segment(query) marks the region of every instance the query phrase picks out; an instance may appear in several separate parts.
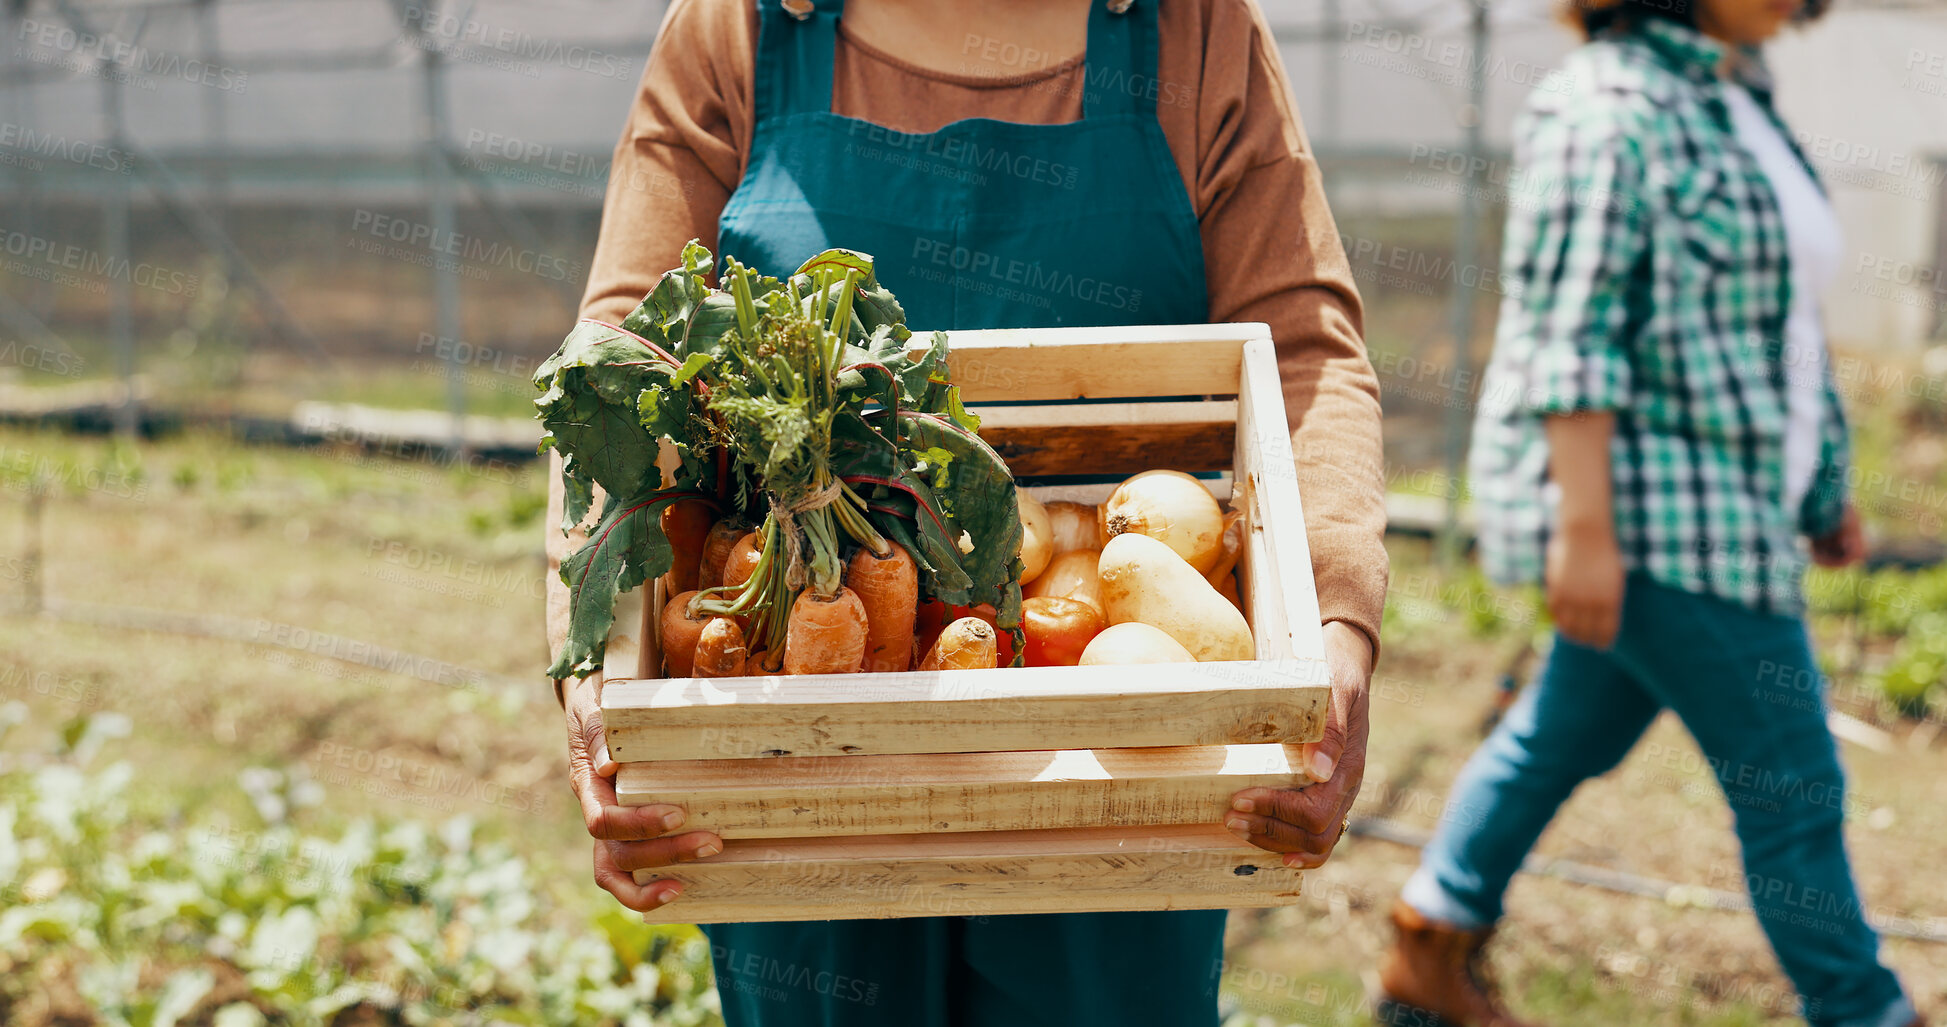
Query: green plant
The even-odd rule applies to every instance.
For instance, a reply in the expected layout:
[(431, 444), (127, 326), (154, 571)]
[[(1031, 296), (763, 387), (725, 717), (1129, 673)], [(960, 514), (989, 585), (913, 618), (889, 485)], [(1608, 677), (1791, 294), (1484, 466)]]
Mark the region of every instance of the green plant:
[[(70, 721), (47, 752), (21, 754), (11, 746), (0, 771), (0, 1019), (10, 1023), (93, 1023), (165, 1027), (184, 1020), (234, 1027), (266, 1022), (325, 1025), (348, 1019), (408, 1024), (555, 1023), (686, 1026), (719, 1023), (709, 985), (707, 945), (694, 927), (648, 927), (612, 910), (590, 921), (544, 907), (525, 864), (502, 841), (480, 837), (464, 816), (441, 823), (353, 821), (335, 835), (304, 832), (284, 821), (293, 803), (264, 800), (301, 791), (302, 777), (255, 771), (248, 790), (266, 820), (259, 824), (135, 822), (126, 797), (136, 770), (126, 761), (94, 766), (106, 743), (130, 730), (125, 716), (102, 714)], [(26, 719), (24, 706), (0, 706), (0, 736)]]
[(1908, 632), (1897, 645), (1890, 661), (1876, 676), (1876, 682), (1884, 696), (1904, 716), (1923, 716), (1947, 677), (1947, 611), (1932, 609), (1915, 617), (1910, 623)]

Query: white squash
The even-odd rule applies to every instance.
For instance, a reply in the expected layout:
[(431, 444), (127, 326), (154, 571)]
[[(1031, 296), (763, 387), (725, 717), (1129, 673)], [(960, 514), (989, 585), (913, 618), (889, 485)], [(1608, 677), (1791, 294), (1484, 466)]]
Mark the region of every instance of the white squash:
[(1132, 621), (1111, 626), (1098, 633), (1085, 648), (1079, 660), (1079, 665), (1116, 665), (1179, 662), (1195, 662), (1195, 657), (1173, 638), (1158, 628)]
[(1146, 535), (1127, 531), (1110, 539), (1097, 562), (1106, 619), (1112, 625), (1138, 621), (1164, 631), (1201, 661), (1249, 660), (1255, 657), (1255, 645), (1245, 616), (1171, 547)]

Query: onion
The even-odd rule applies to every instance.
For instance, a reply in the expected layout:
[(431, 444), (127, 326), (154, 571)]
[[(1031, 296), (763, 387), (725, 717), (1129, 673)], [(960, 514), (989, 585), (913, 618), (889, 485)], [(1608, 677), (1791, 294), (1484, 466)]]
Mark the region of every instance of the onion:
[(1203, 483), (1186, 473), (1169, 470), (1154, 470), (1140, 473), (1121, 483), (1101, 506), (1101, 520), (1105, 539), (1132, 532), (1162, 541), (1202, 574), (1215, 566), (1223, 553), (1223, 515), (1214, 497)]
[(1025, 584), (1032, 581), (1044, 571), (1054, 553), (1052, 530), (1047, 510), (1039, 500), (1025, 490), (1017, 489), (1017, 504), (1023, 528), (1023, 538), (1020, 556), (1023, 566), (1021, 582)]
[(1099, 549), (1105, 540), (1101, 536), (1096, 507), (1088, 504), (1066, 501), (1056, 501), (1045, 506), (1052, 527), (1053, 547), (1056, 554), (1078, 549)]
[(1077, 549), (1056, 554), (1043, 573), (1030, 585), (1024, 588), (1024, 597), (1054, 597), (1071, 598), (1087, 603), (1101, 614), (1104, 610), (1097, 570), (1099, 551), (1094, 549)]

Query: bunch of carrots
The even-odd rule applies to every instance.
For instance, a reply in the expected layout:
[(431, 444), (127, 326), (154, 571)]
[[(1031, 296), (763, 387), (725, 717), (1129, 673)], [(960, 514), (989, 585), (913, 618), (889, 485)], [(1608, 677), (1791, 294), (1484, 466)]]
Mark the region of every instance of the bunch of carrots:
[[(785, 280), (765, 277), (727, 260), (719, 289), (704, 281), (715, 260), (692, 242), (682, 267), (671, 271), (622, 325), (583, 321), (535, 376), (548, 442), (563, 451), (569, 527), (584, 522), (596, 485), (609, 497), (584, 546), (561, 565), (570, 593), (570, 639), (552, 673), (587, 674), (599, 668), (616, 594), (660, 576), (668, 599), (660, 613), (660, 646), (668, 676), (722, 677), (759, 673), (818, 674), (997, 665), (1000, 636), (1019, 634), (1021, 525), (1012, 477), (999, 457), (977, 437), (978, 420), (964, 410), (947, 372), (945, 335), (915, 345), (895, 298), (875, 281), (869, 256), (844, 251), (822, 253)], [(922, 601), (970, 611), (936, 633), (917, 630)], [(673, 474), (657, 462), (674, 455)]]
[(946, 605), (930, 599), (924, 603), (934, 620), (930, 630), (920, 622), (919, 569), (905, 549), (888, 543), (883, 554), (861, 544), (845, 563), (842, 585), (828, 596), (808, 589), (797, 596), (784, 623), (782, 651), (752, 647), (751, 618), (731, 612), (736, 603), (711, 602), (711, 596), (743, 596), (765, 565), (763, 536), (732, 517), (717, 518), (711, 505), (691, 499), (666, 508), (662, 523), (676, 553), (676, 565), (663, 581), (669, 597), (661, 613), (659, 638), (667, 677), (732, 677), (755, 673), (813, 674), (997, 667), (1001, 634), (994, 624), (993, 606), (981, 606), (984, 616), (968, 613), (943, 627), (936, 618)]

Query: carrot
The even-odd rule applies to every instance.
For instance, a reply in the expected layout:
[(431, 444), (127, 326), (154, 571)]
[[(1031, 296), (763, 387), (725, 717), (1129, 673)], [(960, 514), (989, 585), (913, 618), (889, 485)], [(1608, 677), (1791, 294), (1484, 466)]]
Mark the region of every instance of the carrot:
[(906, 671), (911, 665), (918, 590), (917, 569), (911, 556), (900, 545), (893, 545), (889, 554), (882, 558), (862, 546), (849, 562), (846, 584), (859, 598), (867, 618), (867, 637), (863, 668), (867, 671)]
[(694, 591), (686, 591), (671, 598), (662, 610), (661, 619), (660, 643), (666, 676), (682, 678), (691, 677), (699, 638), (710, 618), (706, 616), (691, 618), (688, 609), (690, 601), (698, 594)]
[(972, 607), (955, 607), (953, 611), (956, 618), (965, 617), (972, 617), (985, 621), (995, 634), (997, 642), (997, 651), (999, 664), (1011, 664), (1014, 656), (1014, 646), (1012, 633), (998, 628), (996, 607), (990, 603), (983, 603)]
[(997, 666), (998, 648), (995, 629), (989, 622), (976, 616), (967, 616), (954, 621), (945, 628), (918, 668), (923, 671), (962, 669), (990, 669)]
[(776, 674), (780, 672), (782, 667), (782, 651), (769, 651), (760, 649), (752, 652), (747, 656), (746, 665), (747, 672), (754, 673)]
[(698, 589), (698, 571), (706, 539), (714, 520), (712, 507), (702, 500), (684, 499), (664, 507), (661, 513), (661, 527), (671, 546), (674, 557), (671, 570), (673, 592), (683, 592)]
[(695, 648), (694, 677), (731, 677), (742, 676), (746, 673), (747, 657), (743, 632), (733, 619), (724, 617), (711, 617), (702, 630)]
[(749, 530), (734, 517), (725, 517), (711, 526), (705, 538), (700, 555), (697, 588), (702, 589), (711, 588), (723, 584), (724, 567), (736, 542)]
[(748, 531), (736, 539), (722, 566), (722, 585), (735, 587), (744, 585), (754, 573), (759, 562), (761, 537), (758, 532)]
[(840, 587), (834, 595), (824, 597), (808, 589), (793, 603), (788, 621), (782, 671), (786, 674), (854, 673), (859, 670), (866, 650), (867, 618), (865, 609), (856, 593), (850, 588)]

